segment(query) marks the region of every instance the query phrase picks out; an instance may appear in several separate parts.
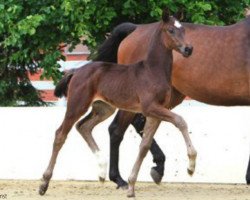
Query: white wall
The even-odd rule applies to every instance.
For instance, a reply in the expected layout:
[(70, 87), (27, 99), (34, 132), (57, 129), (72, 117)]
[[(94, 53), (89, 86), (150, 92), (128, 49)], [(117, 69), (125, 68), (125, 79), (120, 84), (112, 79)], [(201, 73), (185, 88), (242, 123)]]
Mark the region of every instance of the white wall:
[[(222, 107), (210, 106), (192, 101), (187, 101), (180, 106), (173, 110), (184, 117), (188, 123), (191, 134), (191, 138), (198, 152), (197, 167), (196, 172), (192, 178), (188, 176), (186, 172), (187, 163), (186, 148), (182, 136), (175, 127), (166, 123), (162, 123), (155, 137), (161, 147), (166, 155), (165, 174), (163, 181), (180, 182), (205, 182), (228, 183), (244, 183), (246, 170), (250, 151), (250, 107)], [(61, 122), (64, 115), (65, 107), (49, 107), (47, 108), (0, 108), (0, 179), (39, 179), (47, 166), (51, 153), (54, 136), (54, 132)], [(60, 179), (97, 180), (97, 170), (95, 158), (84, 141), (74, 128), (70, 133), (66, 142), (58, 158), (53, 178)], [(136, 157), (140, 141), (140, 137), (136, 134), (133, 128), (129, 126), (120, 150), (120, 167), (122, 175), (126, 181)], [(109, 159), (109, 135), (107, 129), (112, 119), (110, 119), (94, 129), (94, 135), (100, 147)], [(152, 161), (152, 157), (149, 153), (144, 162), (139, 175), (139, 180), (146, 181), (151, 181), (150, 174), (150, 169), (153, 165)]]

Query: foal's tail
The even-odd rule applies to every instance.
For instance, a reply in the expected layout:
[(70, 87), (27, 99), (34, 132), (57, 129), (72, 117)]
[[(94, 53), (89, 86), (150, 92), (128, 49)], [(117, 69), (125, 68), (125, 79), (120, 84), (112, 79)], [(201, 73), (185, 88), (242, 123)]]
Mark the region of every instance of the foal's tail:
[(98, 49), (96, 58), (93, 59), (93, 61), (97, 61), (110, 62), (117, 63), (117, 54), (119, 46), (122, 40), (126, 37), (136, 29), (137, 25), (136, 25), (132, 23), (122, 23), (114, 28), (109, 37), (109, 38), (104, 41), (104, 42)]
[(68, 85), (72, 77), (73, 76), (76, 69), (72, 69), (70, 70), (69, 70), (59, 82), (56, 86), (55, 90), (54, 91), (54, 95), (57, 97), (63, 97), (63, 96), (67, 97)]

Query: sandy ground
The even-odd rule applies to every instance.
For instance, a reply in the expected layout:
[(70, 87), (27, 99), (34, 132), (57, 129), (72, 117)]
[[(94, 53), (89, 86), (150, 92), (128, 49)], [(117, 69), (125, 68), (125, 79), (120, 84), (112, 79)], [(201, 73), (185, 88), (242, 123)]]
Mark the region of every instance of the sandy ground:
[[(37, 200), (105, 200), (121, 200), (126, 199), (126, 190), (116, 190), (114, 184), (110, 182), (105, 182), (104, 184), (97, 182), (75, 181), (52, 181), (46, 194), (43, 196), (38, 196), (38, 189), (40, 181), (9, 180), (8, 180), (0, 180), (0, 199)], [(161, 200), (165, 199), (172, 200), (244, 200), (250, 200), (250, 186), (244, 185), (207, 184), (183, 184), (163, 183), (160, 185), (156, 185), (153, 183), (137, 183), (136, 198), (134, 199), (153, 200)]]

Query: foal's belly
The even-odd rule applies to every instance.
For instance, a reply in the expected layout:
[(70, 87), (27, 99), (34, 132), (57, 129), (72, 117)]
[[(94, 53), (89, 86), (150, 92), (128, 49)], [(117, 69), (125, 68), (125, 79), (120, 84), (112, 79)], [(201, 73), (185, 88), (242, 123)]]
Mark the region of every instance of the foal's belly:
[(134, 113), (141, 113), (142, 111), (141, 106), (139, 104), (135, 104), (133, 101), (133, 104), (125, 104), (122, 102), (116, 102), (105, 99), (107, 98), (101, 97), (97, 97), (99, 98), (95, 98), (94, 97), (93, 102), (97, 101), (101, 101), (111, 106), (120, 110), (128, 111)]

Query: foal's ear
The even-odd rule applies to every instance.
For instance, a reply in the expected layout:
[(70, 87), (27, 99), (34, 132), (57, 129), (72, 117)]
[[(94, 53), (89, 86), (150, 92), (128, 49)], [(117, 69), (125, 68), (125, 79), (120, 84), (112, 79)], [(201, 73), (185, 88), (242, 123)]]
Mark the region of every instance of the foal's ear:
[(162, 16), (162, 20), (166, 23), (169, 21), (170, 17), (170, 13), (168, 8), (165, 8), (163, 11)]
[(183, 20), (184, 17), (183, 10), (184, 9), (180, 9), (178, 12), (173, 15), (176, 19), (181, 20), (179, 21)]

